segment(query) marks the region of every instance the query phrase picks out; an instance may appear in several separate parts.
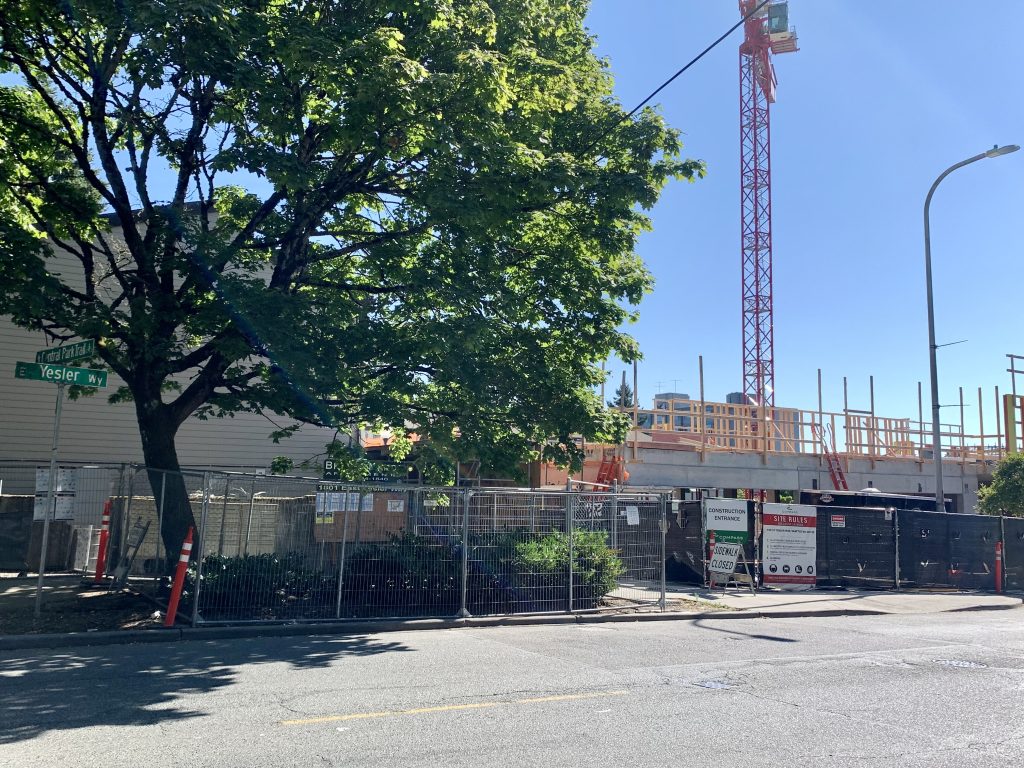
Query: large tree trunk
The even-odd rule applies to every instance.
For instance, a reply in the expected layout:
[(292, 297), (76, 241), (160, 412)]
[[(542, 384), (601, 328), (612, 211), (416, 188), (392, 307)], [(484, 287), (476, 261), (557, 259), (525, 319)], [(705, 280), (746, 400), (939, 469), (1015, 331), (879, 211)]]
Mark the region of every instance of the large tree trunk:
[[(175, 445), (176, 425), (169, 418), (161, 405), (147, 407), (137, 399), (136, 408), (144, 458), (151, 487), (157, 506), (163, 499), (161, 536), (166, 554), (165, 570), (169, 573), (173, 571), (189, 527), (195, 527), (195, 520), (188, 495), (185, 480), (181, 473)], [(198, 541), (198, 529), (194, 537)]]

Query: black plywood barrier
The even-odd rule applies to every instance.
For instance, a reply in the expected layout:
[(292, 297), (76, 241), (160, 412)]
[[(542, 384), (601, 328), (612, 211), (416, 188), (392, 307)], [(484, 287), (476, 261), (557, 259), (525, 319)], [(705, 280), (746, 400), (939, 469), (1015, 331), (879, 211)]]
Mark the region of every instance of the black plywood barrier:
[(927, 512), (900, 512), (900, 556), (901, 584), (911, 586), (990, 590), (995, 590), (995, 549), (1000, 536), (1000, 521), (998, 517)]
[(948, 516), (951, 558), (950, 563), (950, 581), (952, 586), (963, 589), (976, 590), (995, 590), (995, 564), (996, 544), (1000, 539), (1000, 518), (990, 516), (957, 514)]
[(949, 568), (951, 556), (949, 536), (949, 514), (925, 512), (902, 511), (898, 513), (899, 523), (899, 546), (901, 586), (917, 587), (926, 586), (951, 587)]
[(818, 548), (817, 556), (818, 586), (829, 586), (886, 589), (895, 586), (895, 528), (892, 514), (887, 521), (885, 509), (860, 509), (829, 506), (818, 508), (817, 536)]
[[(669, 526), (666, 535), (666, 579), (671, 582), (701, 584), (705, 583), (705, 541), (703, 527), (703, 517), (701, 501), (697, 500), (673, 501), (668, 517)], [(744, 549), (744, 554), (752, 572), (755, 559), (754, 502), (747, 501), (748, 542)]]
[(700, 501), (673, 502), (668, 518), (669, 526), (666, 535), (666, 581), (693, 584), (704, 584), (704, 558), (702, 548), (702, 514)]
[(1003, 518), (1004, 534), (1004, 556), (1003, 561), (1006, 577), (1006, 589), (1011, 590), (1024, 590), (1024, 518)]

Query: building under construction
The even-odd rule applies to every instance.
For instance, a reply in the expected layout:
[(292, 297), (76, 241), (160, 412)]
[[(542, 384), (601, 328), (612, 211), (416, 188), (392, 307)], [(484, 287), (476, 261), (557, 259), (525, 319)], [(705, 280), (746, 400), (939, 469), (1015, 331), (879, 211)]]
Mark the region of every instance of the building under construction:
[[(549, 466), (542, 467), (536, 485), (561, 486), (569, 479), (582, 484), (646, 486), (677, 489), (682, 496), (710, 489), (727, 495), (753, 488), (766, 490), (769, 501), (779, 493), (810, 489), (841, 491), (871, 489), (892, 493), (934, 496), (935, 475), (931, 423), (925, 420), (919, 383), (917, 416), (886, 416), (875, 412), (873, 378), (868, 408), (855, 408), (849, 403), (847, 381), (843, 381), (844, 401), (842, 411), (827, 411), (821, 405), (820, 371), (818, 408), (760, 407), (738, 392), (721, 401), (671, 392), (655, 394), (652, 407), (619, 408), (634, 425), (620, 446), (587, 444), (584, 471), (569, 478), (565, 472)], [(945, 495), (953, 511), (973, 512), (979, 486), (989, 482), (995, 464), (1007, 454), (1024, 450), (1021, 439), (1024, 398), (1017, 394), (1015, 382), (1011, 393), (1000, 394), (998, 387), (987, 396), (980, 390), (969, 400), (961, 387), (957, 421), (941, 424), (940, 437)], [(977, 428), (968, 429), (963, 418), (967, 407), (978, 412)]]

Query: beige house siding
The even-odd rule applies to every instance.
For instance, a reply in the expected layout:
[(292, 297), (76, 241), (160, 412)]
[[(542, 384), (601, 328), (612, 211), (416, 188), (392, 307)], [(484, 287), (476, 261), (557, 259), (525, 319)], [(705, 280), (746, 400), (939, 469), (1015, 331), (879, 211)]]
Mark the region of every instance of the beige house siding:
[[(180, 465), (189, 468), (267, 468), (275, 456), (287, 456), (297, 463), (322, 453), (334, 431), (309, 426), (276, 445), (267, 436), (279, 427), (263, 416), (242, 412), (232, 418), (188, 419), (180, 428), (176, 441)], [(56, 389), (52, 383), (14, 379), (16, 361), (35, 361), (35, 353), (48, 345), (43, 334), (15, 327), (7, 317), (0, 316), (0, 460), (49, 460)], [(90, 397), (63, 403), (59, 457), (66, 462), (142, 462), (142, 452), (133, 403), (108, 404), (107, 397), (125, 383), (110, 371), (107, 388)], [(56, 248), (47, 266), (66, 284), (80, 290), (84, 288), (85, 278), (81, 263), (72, 253)], [(106, 302), (119, 293), (107, 266), (101, 261), (94, 277), (97, 295)], [(116, 246), (121, 236), (116, 225), (106, 239)], [(285, 417), (270, 416), (277, 425), (284, 426), (291, 422)], [(188, 381), (188, 372), (178, 379), (184, 386)]]
[[(267, 418), (242, 412), (231, 418), (201, 420), (191, 417), (182, 426), (176, 439), (181, 466), (201, 468), (267, 468), (274, 456), (287, 456), (298, 462), (322, 453), (332, 434), (330, 430), (308, 427), (276, 445), (267, 437), (276, 427)], [(16, 327), (5, 318), (0, 318), (0, 460), (48, 460), (52, 433), (56, 386), (46, 382), (14, 379), (16, 361), (35, 361), (35, 352), (47, 346), (43, 335)], [(65, 400), (61, 422), (60, 459), (69, 462), (142, 462), (142, 453), (133, 403), (109, 404), (106, 397), (124, 383), (110, 372), (107, 389), (93, 396), (73, 401)], [(282, 426), (290, 422), (284, 416), (273, 420)]]

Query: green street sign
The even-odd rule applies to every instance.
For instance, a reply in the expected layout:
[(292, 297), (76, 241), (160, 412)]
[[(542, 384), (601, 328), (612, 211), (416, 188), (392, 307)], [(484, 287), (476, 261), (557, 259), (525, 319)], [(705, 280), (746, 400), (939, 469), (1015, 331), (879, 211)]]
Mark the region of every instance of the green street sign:
[(61, 364), (89, 358), (95, 354), (95, 342), (91, 339), (77, 342), (43, 350), (36, 353), (36, 363), (56, 363)]
[(107, 371), (36, 363), (24, 362), (16, 362), (15, 378), (45, 381), (61, 384), (71, 384), (88, 387), (103, 388), (107, 387)]

